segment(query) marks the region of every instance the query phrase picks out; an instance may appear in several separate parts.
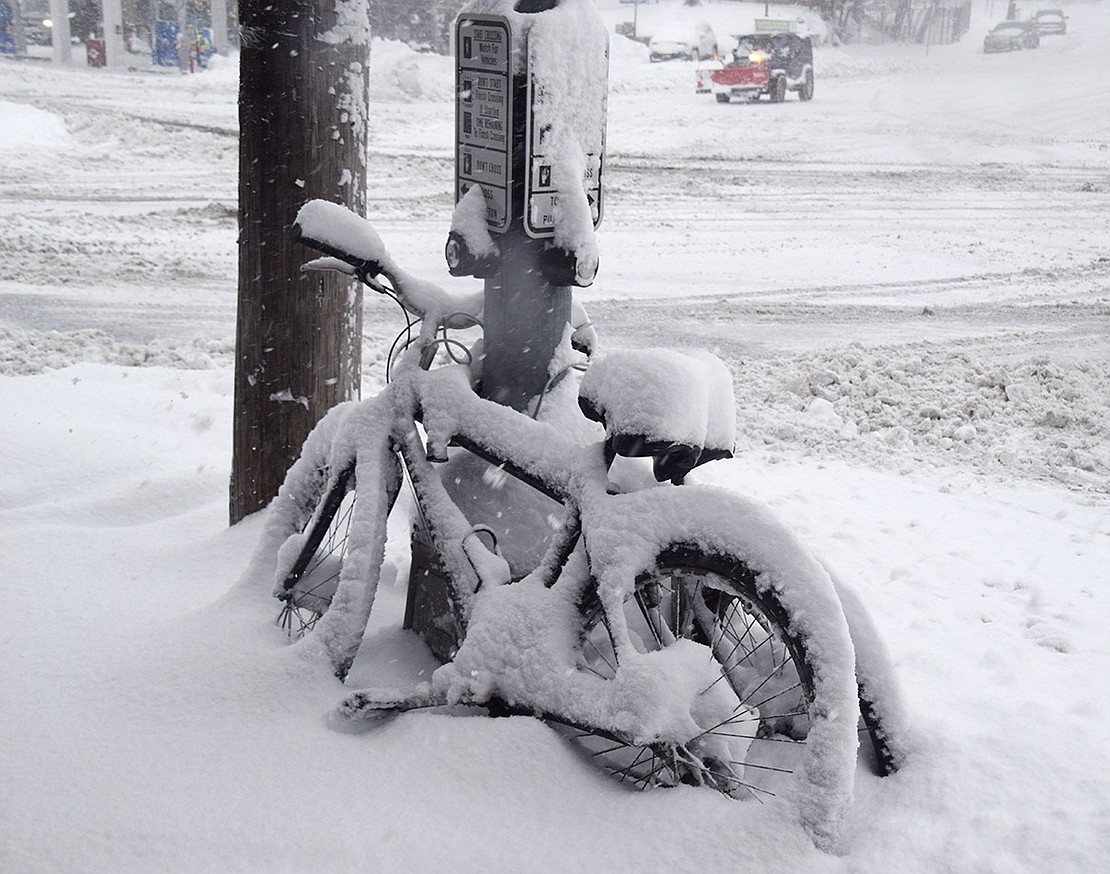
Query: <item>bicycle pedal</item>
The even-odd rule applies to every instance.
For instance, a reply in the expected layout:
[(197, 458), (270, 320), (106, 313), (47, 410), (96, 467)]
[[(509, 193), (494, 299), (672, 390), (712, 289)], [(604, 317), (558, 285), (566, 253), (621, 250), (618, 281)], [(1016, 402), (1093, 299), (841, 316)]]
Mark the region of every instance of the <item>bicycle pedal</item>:
[(350, 694), (336, 706), (331, 715), (336, 720), (348, 722), (377, 720), (415, 709), (421, 709), (447, 705), (447, 700), (441, 696), (428, 694), (417, 694), (404, 697), (397, 697), (383, 690), (368, 689), (355, 692)]

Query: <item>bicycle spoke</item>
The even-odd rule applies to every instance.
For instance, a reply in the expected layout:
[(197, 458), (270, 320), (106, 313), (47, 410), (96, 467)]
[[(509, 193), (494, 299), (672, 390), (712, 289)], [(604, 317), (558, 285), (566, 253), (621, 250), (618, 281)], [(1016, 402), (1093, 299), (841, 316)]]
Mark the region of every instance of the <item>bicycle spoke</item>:
[[(773, 652), (773, 637), (769, 635), (746, 651), (740, 661), (742, 662), (746, 661), (754, 665), (752, 658), (757, 651), (766, 645), (770, 645)], [(754, 637), (750, 634), (751, 628), (759, 624), (753, 619), (752, 623), (745, 629), (745, 634), (738, 638), (736, 644), (728, 654), (725, 661), (726, 664), (730, 663), (736, 652), (743, 646), (745, 637), (754, 642)]]
[[(329, 583), (340, 578), (341, 570), (331, 574), (317, 582), (309, 588), (302, 588), (298, 586), (295, 591), (298, 595), (307, 594), (316, 595), (317, 592), (325, 588)], [(330, 599), (321, 598), (321, 600), (329, 601)]]
[(801, 684), (798, 682), (791, 686), (787, 687), (764, 699), (757, 704), (752, 706), (756, 709), (758, 709), (768, 702), (792, 690), (800, 688)]
[[(748, 783), (733, 775), (728, 778), (734, 781), (740, 786), (748, 790), (762, 804), (762, 800), (754, 793), (762, 793), (771, 797), (777, 797), (776, 793), (768, 789)], [(747, 767), (746, 763), (731, 762), (730, 765), (739, 765)]]
[(657, 755), (655, 751), (651, 749), (651, 767), (650, 765), (648, 771), (640, 780), (645, 790), (651, 784), (656, 775), (666, 767), (666, 762), (662, 757)]
[[(617, 669), (615, 664), (609, 660), (599, 647), (588, 637), (584, 642), (589, 644), (595, 653), (610, 670), (609, 676), (603, 678), (609, 679), (615, 674)], [(600, 676), (602, 676), (598, 671), (588, 664), (585, 666), (592, 670)]]
[[(751, 661), (751, 657), (770, 636), (764, 638), (764, 642), (756, 643), (751, 630), (759, 625), (754, 616), (742, 614), (736, 605), (736, 601), (732, 601), (727, 611), (741, 613), (743, 622), (745, 626), (742, 634), (735, 638), (737, 642), (729, 656), (733, 655), (738, 648), (744, 644), (745, 639), (751, 641), (751, 646), (746, 650), (742, 661)], [(732, 628), (732, 623), (731, 619), (726, 622), (722, 622), (722, 627)]]
[(722, 680), (727, 678), (723, 668), (718, 677), (702, 690), (700, 694), (703, 695), (705, 694)]
[(763, 715), (754, 715), (750, 716), (738, 715), (729, 718), (723, 721), (720, 725), (730, 725), (741, 724), (745, 722), (765, 722), (769, 719), (779, 719), (790, 718), (796, 716), (808, 716), (808, 712), (804, 709), (775, 714), (770, 717)]
[(784, 737), (762, 737), (758, 735), (736, 734), (719, 731), (714, 731), (711, 736), (718, 737), (723, 737), (741, 739), (746, 739), (750, 741), (783, 743), (802, 746), (807, 744), (805, 740), (796, 740)]
[[(597, 751), (591, 754), (591, 758), (596, 758), (597, 756), (610, 754), (622, 748), (629, 748), (628, 744), (621, 742), (608, 749)], [(581, 736), (587, 736), (591, 737), (595, 735), (583, 732)]]
[[(761, 644), (755, 642), (755, 638), (751, 633), (753, 628), (758, 625), (756, 618), (742, 611), (738, 605), (742, 603), (738, 598), (732, 598), (723, 608), (711, 613), (713, 624), (720, 629), (721, 634), (713, 649), (727, 636), (735, 642), (724, 663), (729, 663), (739, 648), (743, 646), (746, 640), (750, 640), (751, 644), (741, 661), (749, 660)], [(737, 614), (740, 618), (745, 627), (743, 633), (738, 635), (733, 632), (733, 619)]]
[(642, 759), (645, 753), (650, 752), (649, 747), (643, 747), (635, 760), (625, 769), (616, 771), (616, 773), (622, 773), (623, 775), (620, 781), (622, 783), (630, 774), (632, 770)]
[(579, 665), (579, 670), (586, 670), (602, 679), (606, 680), (611, 679), (611, 674), (604, 674), (591, 665), (585, 664)]
[(657, 608), (650, 608), (644, 599), (642, 591), (638, 591), (634, 596), (636, 602), (642, 616), (653, 636), (656, 648), (661, 649), (664, 645), (664, 641), (659, 628), (658, 623), (652, 614), (657, 612)]
[[(775, 797), (775, 793), (767, 789), (750, 784), (735, 775), (730, 768), (728, 773), (716, 776), (722, 777), (728, 782), (747, 790), (755, 800), (762, 804), (763, 800), (755, 793), (762, 792), (772, 797)], [(741, 763), (731, 762), (730, 765), (742, 764)]]
[[(346, 501), (347, 505), (342, 515), (332, 522), (324, 541), (313, 556), (312, 560), (301, 577), (308, 577), (339, 549), (341, 559), (345, 557), (354, 506), (354, 500)], [(338, 535), (342, 528), (342, 536)]]
[[(738, 665), (731, 668), (726, 667), (731, 661), (732, 657), (741, 644), (737, 643), (724, 659), (720, 659), (723, 671), (732, 671), (737, 670)], [(753, 649), (746, 652), (741, 661), (749, 660), (756, 650), (772, 639), (768, 637)]]
[(789, 655), (786, 660), (776, 665), (763, 679), (758, 685), (748, 691), (746, 696), (740, 703), (736, 709), (747, 704), (748, 700), (765, 685), (777, 674), (781, 671), (784, 666), (790, 662)]
[(696, 599), (700, 597), (700, 591), (702, 584), (695, 580), (690, 587), (681, 584), (676, 591), (674, 610), (674, 632), (676, 636), (683, 638), (688, 637), (693, 628), (693, 612)]
[[(690, 740), (691, 742), (709, 734), (714, 733), (723, 726), (739, 724), (746, 722), (764, 722), (766, 717), (759, 715), (742, 717), (732, 716), (703, 731)], [(807, 711), (803, 710), (781, 714), (776, 714), (774, 718), (779, 719), (794, 716), (808, 715)]]
[(794, 774), (793, 770), (780, 768), (772, 766), (758, 764), (750, 762), (732, 762), (729, 764), (740, 765), (746, 768), (753, 768), (759, 770), (763, 770), (786, 774)]

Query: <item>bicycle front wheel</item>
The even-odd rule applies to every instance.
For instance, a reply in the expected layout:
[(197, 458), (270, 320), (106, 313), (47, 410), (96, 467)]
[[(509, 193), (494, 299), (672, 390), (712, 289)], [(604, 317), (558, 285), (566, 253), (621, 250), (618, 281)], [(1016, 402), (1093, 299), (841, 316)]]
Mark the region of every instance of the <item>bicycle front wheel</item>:
[(295, 557), (279, 583), (275, 594), (284, 602), (277, 621), (290, 637), (299, 638), (311, 630), (330, 606), (338, 585), (349, 541), (357, 494), (355, 487), (355, 466), (353, 461), (330, 482), (330, 470), (326, 467), (318, 470), (319, 486), (315, 491), (315, 503), (301, 533), (288, 541)]

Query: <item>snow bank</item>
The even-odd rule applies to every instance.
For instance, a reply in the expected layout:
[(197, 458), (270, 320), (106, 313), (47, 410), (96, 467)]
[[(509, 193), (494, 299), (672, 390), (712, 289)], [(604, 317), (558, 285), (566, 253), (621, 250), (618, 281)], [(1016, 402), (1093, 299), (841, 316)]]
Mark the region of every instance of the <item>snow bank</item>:
[(843, 79), (882, 76), (910, 72), (918, 72), (928, 67), (929, 63), (921, 49), (920, 52), (909, 50), (904, 46), (868, 46), (864, 45), (832, 46), (826, 45), (814, 50), (814, 69), (816, 78)]
[[(454, 104), (454, 58), (446, 56), (415, 52), (404, 43), (393, 40), (372, 39), (371, 45), (370, 84), (371, 106), (371, 123), (373, 119), (374, 102), (407, 103), (422, 102)], [(448, 107), (445, 111), (454, 111)]]
[(234, 338), (218, 339), (198, 338), (191, 341), (157, 340), (145, 343), (121, 342), (103, 331), (95, 329), (69, 331), (12, 329), (0, 326), (0, 375), (29, 375), (64, 368), (79, 362), (92, 362), (133, 367), (166, 367), (180, 369), (209, 369), (230, 367), (233, 361)]
[(934, 347), (867, 349), (857, 346), (806, 356), (744, 361), (740, 400), (740, 429), (750, 443), (778, 451), (800, 447), (812, 455), (847, 457), (884, 467), (970, 467), (979, 473), (1055, 481), (1083, 491), (1110, 494), (1110, 366), (1101, 361), (1069, 361), (1043, 356), (1007, 361), (984, 359), (970, 352)]
[(0, 138), (0, 152), (28, 150), (47, 150), (71, 147), (72, 138), (63, 121), (58, 115), (26, 104), (9, 102), (0, 100), (0, 130), (5, 131)]

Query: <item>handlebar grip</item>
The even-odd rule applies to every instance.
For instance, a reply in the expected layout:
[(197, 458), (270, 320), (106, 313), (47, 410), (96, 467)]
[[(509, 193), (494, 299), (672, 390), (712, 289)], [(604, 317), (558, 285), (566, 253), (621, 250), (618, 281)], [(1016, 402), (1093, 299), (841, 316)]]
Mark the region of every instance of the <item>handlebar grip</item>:
[(362, 259), (324, 240), (315, 239), (305, 234), (302, 228), (297, 222), (291, 227), (291, 235), (294, 243), (300, 243), (318, 251), (323, 254), (337, 259), (351, 266), (354, 270), (357, 277), (364, 282), (369, 278), (374, 278), (382, 272), (381, 264), (373, 260)]
[(375, 277), (383, 271), (383, 266), (389, 259), (385, 246), (371, 224), (360, 216), (339, 204), (317, 199), (309, 201), (300, 208), (291, 229), (293, 240), (304, 244), (326, 255), (336, 258), (353, 267), (360, 279)]

